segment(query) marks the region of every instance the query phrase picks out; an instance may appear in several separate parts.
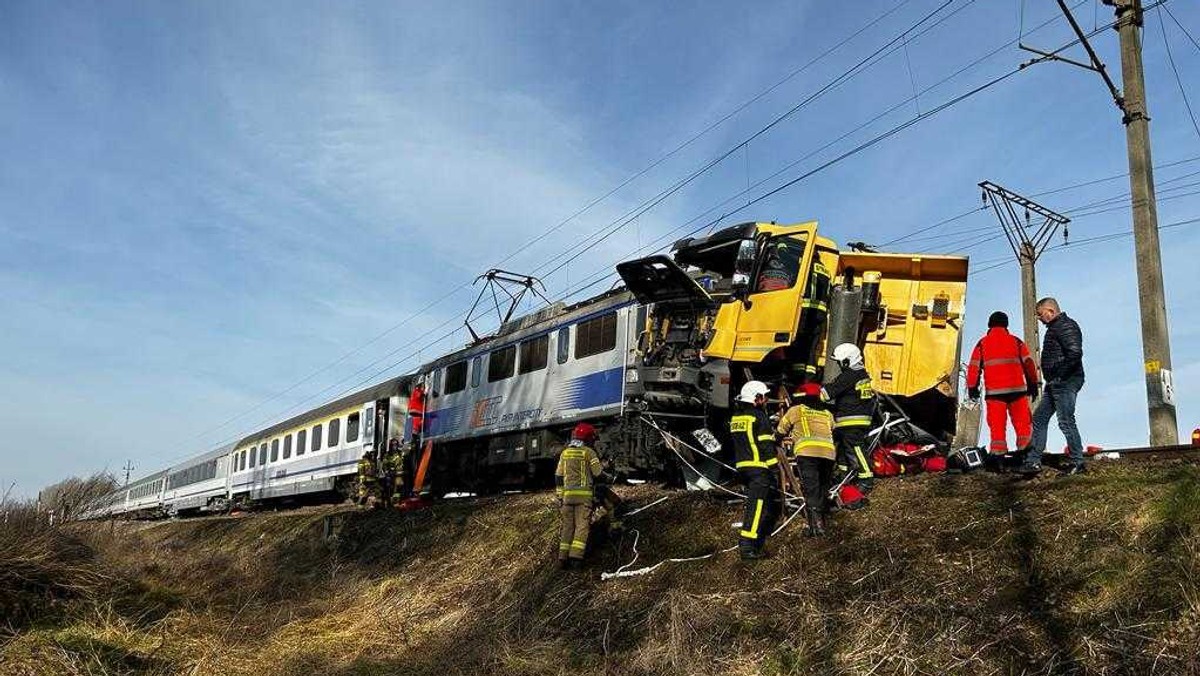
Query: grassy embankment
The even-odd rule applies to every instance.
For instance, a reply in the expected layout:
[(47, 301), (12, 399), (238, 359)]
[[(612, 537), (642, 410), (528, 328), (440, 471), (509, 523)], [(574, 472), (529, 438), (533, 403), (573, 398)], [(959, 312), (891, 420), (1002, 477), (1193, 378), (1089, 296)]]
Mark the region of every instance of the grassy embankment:
[[(649, 576), (600, 582), (599, 574), (631, 559), (632, 536), (599, 546), (586, 572), (560, 572), (550, 565), (557, 521), (546, 494), (441, 506), (419, 514), (364, 513), (335, 508), (158, 523), (87, 524), (54, 531), (13, 517), (0, 533), (0, 674), (412, 674), (503, 673), (525, 674), (1038, 673), (1200, 673), (1200, 468), (1193, 464), (1099, 464), (1089, 476), (1022, 483), (996, 476), (924, 476), (881, 483), (869, 511), (838, 516), (828, 540), (809, 542), (793, 527), (771, 542), (772, 559), (746, 566), (728, 554), (707, 561), (665, 566)], [(738, 509), (711, 496), (673, 493), (669, 500), (628, 520), (640, 533), (640, 566), (669, 557), (704, 553), (731, 544)], [(646, 486), (630, 492), (635, 503), (646, 503), (660, 493)]]

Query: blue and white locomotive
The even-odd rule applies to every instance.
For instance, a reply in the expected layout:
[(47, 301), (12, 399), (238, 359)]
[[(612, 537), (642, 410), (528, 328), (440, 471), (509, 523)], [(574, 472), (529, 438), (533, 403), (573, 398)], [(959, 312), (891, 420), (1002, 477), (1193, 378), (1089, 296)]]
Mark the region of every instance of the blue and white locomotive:
[(486, 491), (514, 485), (539, 485), (547, 483), (555, 460), (568, 439), (567, 432), (576, 422), (589, 421), (601, 430), (597, 449), (622, 469), (641, 468), (661, 462), (646, 451), (655, 441), (642, 426), (631, 423), (627, 415), (631, 392), (637, 387), (636, 350), (645, 322), (645, 308), (626, 290), (616, 290), (568, 307), (560, 303), (502, 326), (496, 335), (422, 366), (418, 373), (427, 388), (424, 440), (433, 442), (434, 480), (439, 489)]

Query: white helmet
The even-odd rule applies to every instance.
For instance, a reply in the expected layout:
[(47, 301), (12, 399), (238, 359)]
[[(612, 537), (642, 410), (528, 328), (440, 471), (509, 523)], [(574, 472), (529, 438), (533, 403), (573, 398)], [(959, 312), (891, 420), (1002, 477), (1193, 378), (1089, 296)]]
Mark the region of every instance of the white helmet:
[(863, 367), (864, 361), (861, 350), (855, 345), (851, 343), (842, 343), (834, 348), (832, 355), (833, 359), (844, 368), (853, 368), (858, 369)]
[(755, 403), (756, 397), (760, 395), (766, 397), (770, 391), (767, 385), (760, 381), (752, 380), (743, 385), (737, 398), (740, 401), (751, 404)]

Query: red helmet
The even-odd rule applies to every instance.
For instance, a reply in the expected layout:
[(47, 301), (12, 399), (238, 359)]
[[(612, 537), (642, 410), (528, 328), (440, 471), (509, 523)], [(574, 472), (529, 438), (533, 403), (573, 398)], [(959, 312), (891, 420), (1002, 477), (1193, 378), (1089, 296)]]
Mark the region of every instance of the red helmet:
[(590, 444), (595, 442), (597, 434), (595, 428), (590, 424), (582, 422), (576, 425), (572, 432), (572, 439), (576, 439), (584, 442)]

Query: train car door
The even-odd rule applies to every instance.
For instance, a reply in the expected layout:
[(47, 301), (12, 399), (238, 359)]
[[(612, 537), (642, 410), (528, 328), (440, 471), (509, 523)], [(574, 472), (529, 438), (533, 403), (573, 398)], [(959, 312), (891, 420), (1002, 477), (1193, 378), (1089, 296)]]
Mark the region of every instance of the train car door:
[(389, 399), (380, 399), (375, 402), (373, 420), (366, 423), (372, 428), (367, 430), (367, 435), (372, 441), (372, 448), (376, 449), (381, 457), (387, 450), (388, 436), (390, 417)]

